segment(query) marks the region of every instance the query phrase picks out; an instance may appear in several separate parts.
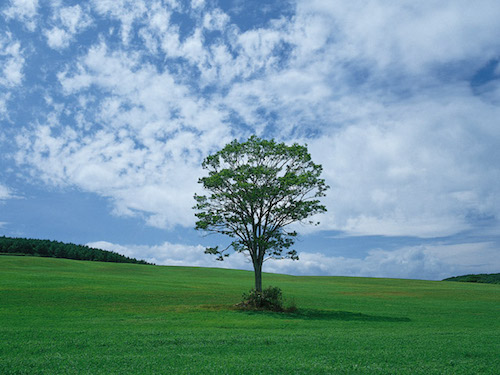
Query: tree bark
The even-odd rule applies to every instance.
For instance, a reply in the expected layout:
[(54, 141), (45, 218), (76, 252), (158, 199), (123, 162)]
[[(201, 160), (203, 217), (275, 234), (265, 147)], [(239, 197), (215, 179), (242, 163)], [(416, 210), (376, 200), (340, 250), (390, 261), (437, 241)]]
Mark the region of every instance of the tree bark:
[(254, 264), (255, 284), (255, 290), (259, 292), (262, 292), (262, 264)]

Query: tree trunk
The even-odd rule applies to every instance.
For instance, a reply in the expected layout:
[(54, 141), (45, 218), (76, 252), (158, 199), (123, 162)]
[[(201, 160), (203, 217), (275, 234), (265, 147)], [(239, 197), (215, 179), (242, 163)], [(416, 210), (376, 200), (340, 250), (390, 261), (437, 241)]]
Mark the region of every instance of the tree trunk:
[(262, 292), (262, 264), (255, 264), (254, 262), (255, 285), (255, 290), (259, 292)]

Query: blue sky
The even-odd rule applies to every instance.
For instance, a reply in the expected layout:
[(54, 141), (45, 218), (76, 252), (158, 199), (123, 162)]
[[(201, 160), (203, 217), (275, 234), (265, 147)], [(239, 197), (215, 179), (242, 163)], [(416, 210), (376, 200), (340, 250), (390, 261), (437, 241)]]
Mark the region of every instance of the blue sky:
[(0, 18), (0, 235), (60, 240), (100, 247), (161, 264), (252, 268), (245, 258), (235, 254), (221, 264), (202, 252), (204, 247), (226, 240), (216, 237), (205, 237), (194, 231), (193, 194), (200, 191), (197, 181), (202, 174), (201, 160), (235, 138), (243, 140), (253, 134), (289, 143), (307, 143), (314, 161), (324, 166), (324, 176), (331, 188), (324, 200), (328, 210), (318, 227), (297, 226), (301, 236), (296, 246), (301, 260), (267, 262), (264, 271), (304, 275), (337, 275), (437, 279), (465, 273), (498, 272), (500, 268), (500, 5), (497, 1), (343, 1), (321, 0), (287, 1), (126, 1), (11, 0), (1, 3)]

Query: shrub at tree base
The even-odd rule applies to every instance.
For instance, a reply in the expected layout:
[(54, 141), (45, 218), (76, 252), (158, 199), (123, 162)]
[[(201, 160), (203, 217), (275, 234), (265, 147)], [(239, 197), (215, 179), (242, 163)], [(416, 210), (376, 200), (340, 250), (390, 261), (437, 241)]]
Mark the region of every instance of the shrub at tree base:
[(291, 312), (296, 310), (296, 307), (293, 305), (285, 309), (284, 302), (282, 292), (279, 287), (273, 287), (271, 286), (260, 292), (255, 289), (251, 289), (249, 293), (244, 293), (242, 297), (243, 298), (242, 302), (237, 305), (238, 307), (249, 310), (265, 310), (279, 312)]

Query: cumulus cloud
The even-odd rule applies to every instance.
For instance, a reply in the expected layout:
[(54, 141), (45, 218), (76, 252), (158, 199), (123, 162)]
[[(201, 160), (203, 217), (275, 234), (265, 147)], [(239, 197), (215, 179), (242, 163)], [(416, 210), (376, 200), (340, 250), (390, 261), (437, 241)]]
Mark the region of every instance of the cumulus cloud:
[(21, 84), (23, 77), (23, 73), (22, 71), (24, 66), (25, 60), (22, 53), (20, 42), (15, 40), (13, 36), (8, 32), (3, 35), (0, 35), (0, 63), (1, 67), (0, 74), (0, 86), (10, 88)]
[(71, 34), (64, 30), (57, 27), (53, 27), (52, 29), (44, 31), (47, 38), (47, 42), (50, 47), (55, 49), (60, 48), (67, 47), (71, 38)]
[(377, 69), (404, 70), (414, 73), (426, 72), (434, 65), (466, 60), (478, 62), (496, 57), (500, 42), (492, 37), (492, 33), (497, 33), (500, 27), (496, 21), (500, 15), (500, 8), (492, 1), (474, 3), (462, 1), (397, 2), (389, 4), (383, 1), (350, 1), (348, 5), (339, 1), (315, 0), (298, 1), (297, 13), (301, 21), (299, 30), (314, 30), (314, 20), (329, 20), (335, 22), (321, 22), (326, 31), (317, 31), (312, 35), (316, 37), (322, 35), (321, 41), (331, 37), (333, 45), (343, 44), (346, 48), (335, 54), (349, 60), (360, 60)]
[(79, 4), (72, 6), (59, 8), (57, 13), (56, 18), (70, 33), (74, 34), (80, 32), (91, 24), (90, 16), (83, 11)]
[(415, 99), (410, 103), (395, 104), (389, 108), (379, 108), (364, 120), (335, 132), (331, 135), (309, 141), (313, 155), (325, 166), (325, 175), (332, 188), (326, 199), (328, 207), (332, 213), (324, 220), (327, 224), (322, 228), (336, 228), (355, 234), (414, 235), (424, 237), (437, 237), (453, 234), (470, 228), (473, 224), (467, 220), (472, 215), (497, 216), (500, 212), (500, 202), (496, 193), (497, 182), (500, 177), (498, 145), (500, 141), (496, 118), (500, 115), (500, 108), (492, 106), (467, 93), (468, 87), (455, 87), (454, 93), (436, 91), (429, 97)]
[[(60, 82), (67, 94), (84, 93), (95, 84), (109, 95), (95, 112), (91, 112), (86, 102), (78, 112), (93, 119), (94, 124), (87, 134), (67, 126), (55, 133), (48, 124), (18, 136), (17, 141), (22, 146), (17, 156), (19, 162), (36, 165), (43, 171), (42, 176), (47, 182), (63, 185), (70, 183), (111, 198), (116, 202), (115, 213), (132, 216), (139, 211), (146, 212), (149, 223), (155, 226), (165, 227), (177, 224), (190, 225), (193, 217), (191, 210), (193, 192), (197, 189), (197, 180), (201, 173), (200, 168), (201, 158), (210, 150), (231, 140), (230, 132), (223, 122), (223, 114), (207, 105), (202, 98), (190, 97), (188, 88), (177, 84), (168, 72), (158, 73), (153, 66), (146, 64), (141, 65), (126, 53), (108, 51), (104, 43), (90, 50), (74, 73), (64, 73), (60, 75)], [(196, 141), (203, 136), (203, 142)]]
[[(192, 202), (202, 158), (234, 138), (243, 138), (253, 133), (290, 142), (308, 143), (315, 159), (323, 165), (327, 183), (332, 187), (325, 201), (330, 209), (319, 229), (338, 230), (354, 235), (377, 234), (382, 235), (432, 237), (451, 235), (474, 227), (474, 217), (500, 217), (498, 191), (500, 150), (498, 91), (495, 82), (478, 94), (471, 89), (470, 78), (498, 55), (500, 44), (499, 5), (487, 1), (472, 5), (463, 1), (412, 3), (361, 2), (299, 1), (292, 16), (280, 16), (242, 31), (227, 12), (200, 1), (193, 1), (190, 8), (177, 2), (120, 1), (91, 1), (91, 11), (104, 18), (119, 22), (121, 43), (103, 28), (98, 41), (82, 50), (81, 54), (58, 68), (57, 77), (65, 110), (55, 110), (18, 135), (17, 163), (31, 166), (43, 181), (63, 186), (71, 185), (111, 198), (116, 215), (141, 215), (151, 226), (193, 225)], [(47, 36), (55, 49), (66, 46), (70, 37), (88, 24), (79, 5), (67, 9), (69, 16), (60, 17)], [(184, 24), (176, 22), (175, 12), (190, 20)]]
[(205, 6), (205, 0), (192, 0), (191, 2), (191, 6), (193, 9), (197, 9), (202, 8)]
[(9, 19), (16, 19), (24, 23), (27, 29), (34, 31), (36, 27), (36, 19), (38, 7), (38, 0), (10, 0), (8, 7), (4, 9), (3, 14)]
[[(93, 0), (92, 3), (93, 8), (98, 14), (110, 17), (112, 19), (120, 20), (121, 26), (121, 36), (122, 42), (126, 45), (128, 45), (131, 33), (135, 22), (145, 16), (148, 10), (147, 2), (142, 0), (125, 0), (111, 1)], [(160, 3), (155, 1), (151, 4), (154, 8)], [(168, 4), (175, 3), (175, 1), (167, 1), (164, 3)]]
[(203, 27), (208, 30), (223, 30), (230, 20), (230, 17), (225, 13), (219, 9), (216, 9), (212, 11), (205, 14), (203, 20)]
[[(2, 35), (0, 30), (0, 119), (9, 118), (8, 106), (12, 96), (11, 90), (19, 87), (22, 84), (24, 76), (23, 71), (25, 64), (25, 59), (22, 52), (20, 42), (13, 37), (11, 33), (7, 32)], [(2, 138), (0, 134), (0, 141)]]
[[(14, 192), (8, 187), (5, 185), (0, 183), (0, 205), (4, 203), (5, 201), (9, 199), (16, 198), (16, 196)], [(7, 223), (5, 222), (0, 221), (0, 228), (4, 227)]]
[(13, 196), (12, 192), (7, 186), (0, 184), (0, 201), (11, 198)]
[(47, 39), (47, 43), (51, 48), (56, 49), (66, 48), (74, 38), (74, 36), (87, 28), (92, 22), (91, 17), (82, 9), (80, 5), (76, 5), (68, 7), (61, 7), (55, 8), (51, 23), (53, 24), (52, 28), (43, 30)]
[(9, 93), (3, 93), (5, 94), (0, 94), (0, 118), (1, 118), (7, 115), (7, 102), (9, 101), (10, 97)]
[(319, 253), (310, 253), (304, 252), (299, 254), (300, 260), (296, 262), (286, 260), (270, 264), (266, 271), (304, 275), (355, 276), (373, 277), (409, 278), (438, 280), (455, 275), (475, 273), (487, 273), (496, 272), (500, 265), (499, 261), (491, 261), (497, 258), (498, 249), (495, 244), (487, 242), (444, 245), (426, 245), (406, 247), (391, 251), (380, 249), (370, 250), (365, 258), (350, 258), (339, 256), (329, 256)]
[(214, 257), (204, 254), (205, 247), (200, 245), (192, 246), (181, 244), (173, 244), (169, 242), (164, 242), (163, 244), (154, 246), (136, 245), (119, 245), (104, 241), (99, 241), (86, 244), (87, 246), (116, 252), (126, 256), (145, 260), (160, 265), (183, 266), (206, 267), (214, 267), (251, 270), (252, 265), (242, 254), (235, 254), (231, 256), (224, 262), (216, 261)]
[[(351, 258), (339, 256), (330, 256), (323, 253), (315, 253), (303, 252), (299, 253), (300, 261), (284, 260), (270, 260), (264, 263), (264, 272), (281, 273), (295, 275), (352, 276), (402, 278), (438, 280), (455, 275), (496, 272), (500, 266), (500, 261), (495, 261), (498, 250), (494, 244), (487, 242), (445, 245), (426, 245), (406, 247), (391, 251), (380, 249), (371, 250), (365, 258)], [(152, 262), (158, 265), (167, 265), (228, 268), (236, 269), (253, 270), (251, 262), (241, 254), (235, 253), (231, 255), (222, 262), (216, 260), (211, 256), (204, 254), (204, 247), (200, 245), (191, 246), (166, 242), (156, 246), (134, 245), (120, 245), (103, 241), (87, 243), (87, 246), (113, 251), (127, 256)]]

